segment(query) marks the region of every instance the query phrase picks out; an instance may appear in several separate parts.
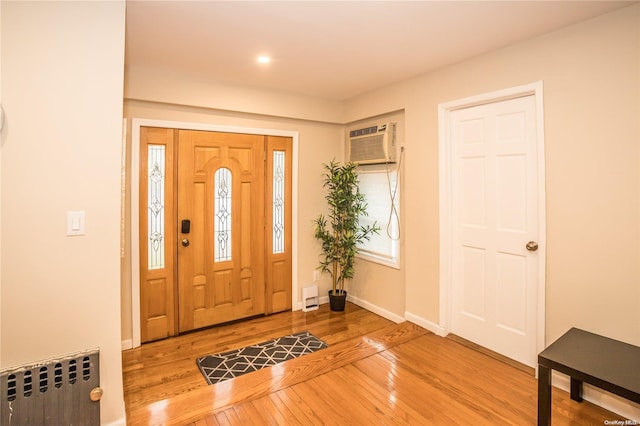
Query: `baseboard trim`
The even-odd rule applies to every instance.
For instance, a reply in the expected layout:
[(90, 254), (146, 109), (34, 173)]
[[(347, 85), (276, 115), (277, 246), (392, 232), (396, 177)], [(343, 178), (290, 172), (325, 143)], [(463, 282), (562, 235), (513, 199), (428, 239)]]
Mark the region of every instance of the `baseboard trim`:
[(107, 423), (106, 423), (102, 426), (126, 426), (126, 417), (123, 417), (113, 422)]
[[(583, 386), (583, 399), (632, 421), (640, 424), (640, 405), (628, 400), (585, 383)], [(570, 381), (569, 376), (553, 370), (552, 375), (552, 380), (553, 386), (570, 393)], [(619, 419), (609, 419), (612, 420), (621, 420)]]
[(121, 350), (125, 350), (132, 349), (133, 347), (133, 343), (132, 339), (128, 339), (121, 341)]
[[(320, 296), (318, 299), (318, 304), (320, 305), (324, 304), (329, 303), (329, 297), (327, 296)], [(293, 307), (291, 311), (295, 311), (302, 310), (302, 302), (300, 301), (296, 302), (294, 309)]]
[[(387, 319), (396, 323), (400, 323), (405, 321), (405, 318), (385, 309), (364, 300), (353, 296), (348, 294), (347, 296), (347, 300), (361, 307), (370, 311)], [(328, 302), (328, 296), (327, 299)]]
[(444, 328), (439, 325), (407, 311), (405, 311), (404, 318), (408, 321), (420, 326), (428, 330), (441, 337), (444, 337), (448, 334)]

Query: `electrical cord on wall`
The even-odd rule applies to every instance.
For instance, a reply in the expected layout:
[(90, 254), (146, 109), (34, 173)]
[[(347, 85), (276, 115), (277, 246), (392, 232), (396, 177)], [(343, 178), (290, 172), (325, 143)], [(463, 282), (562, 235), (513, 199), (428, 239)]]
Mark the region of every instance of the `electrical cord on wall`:
[[(389, 196), (391, 201), (391, 205), (388, 222), (387, 221), (386, 232), (388, 237), (395, 241), (399, 241), (401, 236), (400, 217), (395, 204), (397, 195), (398, 185), (400, 180), (402, 163), (404, 152), (404, 147), (400, 147), (400, 156), (397, 168), (397, 174), (395, 184), (392, 189), (390, 173), (389, 163), (386, 164), (387, 179), (388, 183)], [(397, 226), (397, 236), (392, 235), (392, 225), (395, 219)]]

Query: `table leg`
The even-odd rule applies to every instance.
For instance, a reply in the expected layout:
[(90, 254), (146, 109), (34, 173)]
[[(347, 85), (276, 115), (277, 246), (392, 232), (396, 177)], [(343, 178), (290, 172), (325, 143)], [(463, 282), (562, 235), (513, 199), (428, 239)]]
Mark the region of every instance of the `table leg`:
[(551, 369), (545, 366), (538, 364), (538, 426), (551, 426)]
[(582, 393), (583, 395), (583, 382), (580, 380), (570, 377), (570, 393), (571, 399), (578, 402), (582, 402), (583, 400)]

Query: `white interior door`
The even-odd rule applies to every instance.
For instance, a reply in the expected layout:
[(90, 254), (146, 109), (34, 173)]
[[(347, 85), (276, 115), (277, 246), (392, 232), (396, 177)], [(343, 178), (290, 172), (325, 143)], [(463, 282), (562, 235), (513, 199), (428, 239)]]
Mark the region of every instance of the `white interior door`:
[(538, 236), (538, 176), (536, 140), (536, 104), (534, 95), (517, 98), (452, 111), (450, 116), (451, 146), (451, 213), (452, 217), (451, 264), (451, 332), (473, 342), (534, 368), (536, 363), (538, 264), (538, 253), (534, 250)]

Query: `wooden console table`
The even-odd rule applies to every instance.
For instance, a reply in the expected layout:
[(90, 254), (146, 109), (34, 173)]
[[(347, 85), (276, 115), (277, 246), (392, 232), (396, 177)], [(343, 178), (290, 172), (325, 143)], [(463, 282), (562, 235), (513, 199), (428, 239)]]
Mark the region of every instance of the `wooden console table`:
[(555, 370), (570, 376), (571, 399), (582, 402), (582, 382), (590, 384), (640, 404), (640, 348), (632, 345), (575, 328), (572, 328), (538, 355), (539, 372), (538, 385), (538, 426), (547, 426), (551, 424), (551, 371)]

